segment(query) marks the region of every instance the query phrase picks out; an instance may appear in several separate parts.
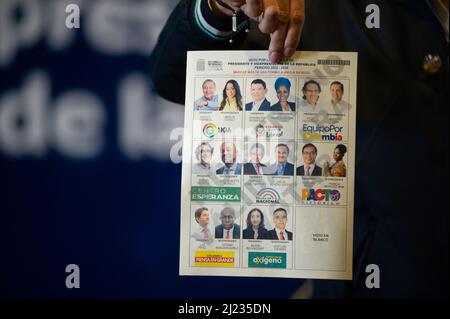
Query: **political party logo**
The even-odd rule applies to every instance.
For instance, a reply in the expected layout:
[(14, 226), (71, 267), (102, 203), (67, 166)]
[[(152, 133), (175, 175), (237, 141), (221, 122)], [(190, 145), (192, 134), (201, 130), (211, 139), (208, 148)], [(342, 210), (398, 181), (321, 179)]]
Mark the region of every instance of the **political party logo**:
[(304, 204), (337, 204), (342, 196), (339, 191), (335, 189), (302, 189), (301, 194), (301, 198)]
[(262, 188), (256, 195), (256, 203), (275, 204), (279, 204), (280, 202), (280, 195), (276, 189), (272, 188)]
[(284, 132), (284, 127), (281, 125), (276, 125), (272, 124), (264, 125), (260, 124), (255, 127), (255, 131), (256, 137), (279, 138), (283, 136)]
[(315, 125), (303, 124), (302, 130), (303, 134), (303, 139), (311, 141), (342, 141), (343, 139), (342, 133), (343, 129), (343, 126), (327, 125)]
[(231, 127), (221, 127), (217, 126), (214, 122), (208, 122), (203, 126), (202, 131), (204, 136), (210, 139), (214, 138), (217, 134), (228, 134), (232, 132), (232, 131)]
[(212, 122), (209, 122), (204, 125), (202, 130), (204, 136), (211, 139), (216, 135), (218, 134), (218, 128), (216, 124)]
[(220, 202), (218, 201), (225, 202), (240, 202), (241, 198), (241, 187), (221, 187), (199, 186), (192, 186), (191, 189), (191, 201), (199, 201), (203, 202), (205, 201)]
[(195, 256), (194, 258), (195, 266), (202, 267), (235, 267), (235, 252), (231, 251), (195, 251)]
[(248, 267), (251, 268), (286, 268), (286, 253), (281, 253), (259, 252), (248, 252)]

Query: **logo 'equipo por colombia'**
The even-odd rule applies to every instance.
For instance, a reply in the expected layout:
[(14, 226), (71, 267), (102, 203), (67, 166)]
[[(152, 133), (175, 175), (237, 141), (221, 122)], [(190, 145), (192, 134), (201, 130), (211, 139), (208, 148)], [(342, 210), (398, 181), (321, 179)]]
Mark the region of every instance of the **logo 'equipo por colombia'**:
[(212, 122), (209, 122), (204, 125), (202, 130), (204, 135), (205, 136), (209, 138), (213, 138), (218, 132), (218, 128), (216, 124)]
[(256, 202), (259, 203), (268, 203), (279, 204), (280, 202), (280, 195), (276, 189), (272, 188), (262, 188), (256, 195)]
[(301, 195), (303, 201), (336, 201), (334, 202), (339, 201), (340, 197), (340, 193), (338, 190), (322, 189), (302, 189)]
[(342, 141), (343, 139), (342, 133), (343, 127), (341, 126), (330, 125), (326, 126), (321, 125), (311, 126), (313, 125), (303, 124), (303, 136), (305, 140), (311, 140), (334, 141)]

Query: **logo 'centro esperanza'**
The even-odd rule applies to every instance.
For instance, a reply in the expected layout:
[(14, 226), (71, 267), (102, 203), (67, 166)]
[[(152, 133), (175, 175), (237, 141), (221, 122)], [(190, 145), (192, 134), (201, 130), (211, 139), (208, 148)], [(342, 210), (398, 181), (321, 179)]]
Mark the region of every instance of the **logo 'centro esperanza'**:
[(217, 201), (236, 202), (240, 202), (241, 198), (241, 187), (223, 187), (201, 186), (191, 186), (191, 201)]
[(280, 202), (280, 195), (276, 189), (272, 188), (262, 188), (256, 195), (256, 202), (258, 203), (262, 203), (279, 204)]
[(205, 137), (206, 136), (208, 138), (212, 138), (218, 133), (218, 129), (217, 125), (213, 122), (209, 122), (204, 125), (202, 130)]

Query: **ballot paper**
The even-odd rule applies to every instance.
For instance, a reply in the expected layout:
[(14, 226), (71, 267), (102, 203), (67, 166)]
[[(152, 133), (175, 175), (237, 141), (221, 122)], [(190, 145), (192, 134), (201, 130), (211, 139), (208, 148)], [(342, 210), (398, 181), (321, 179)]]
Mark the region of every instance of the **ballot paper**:
[(297, 52), (277, 65), (269, 62), (266, 51), (194, 51), (187, 54), (187, 65), (181, 196), (180, 275), (315, 278), (351, 280), (352, 275), (356, 100), (357, 80), (357, 53), (345, 52)]

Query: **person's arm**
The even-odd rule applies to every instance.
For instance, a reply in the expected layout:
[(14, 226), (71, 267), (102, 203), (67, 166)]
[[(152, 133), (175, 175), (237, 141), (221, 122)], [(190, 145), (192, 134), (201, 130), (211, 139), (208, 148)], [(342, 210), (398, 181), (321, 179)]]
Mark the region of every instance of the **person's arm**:
[(159, 37), (157, 44), (150, 57), (150, 75), (153, 81), (154, 87), (158, 94), (167, 99), (177, 103), (184, 104), (185, 92), (186, 64), (186, 52), (198, 50), (229, 50), (238, 48), (246, 37), (245, 28), (245, 18), (241, 15), (238, 20), (238, 28), (239, 32), (234, 36), (232, 45), (228, 41), (231, 35), (231, 18), (226, 16), (220, 17), (215, 16), (211, 11), (206, 0), (182, 0), (173, 11)]
[(200, 98), (196, 100), (195, 99), (194, 106), (194, 110), (197, 110), (202, 108), (207, 105), (207, 102), (205, 101), (201, 98)]
[[(269, 49), (268, 54), (272, 62), (277, 63), (283, 55), (289, 56), (293, 54), (299, 42), (304, 20), (304, 0), (221, 0), (230, 4), (239, 3), (241, 7), (234, 7), (234, 11), (241, 10), (237, 17), (237, 29), (234, 34), (231, 29), (231, 16), (234, 12), (223, 7), (214, 0), (182, 0), (171, 15), (159, 38), (151, 57), (150, 73), (156, 90), (161, 96), (177, 103), (184, 103), (186, 59), (186, 51), (203, 50), (259, 49)], [(247, 36), (245, 29), (248, 25), (247, 16), (257, 21), (259, 29), (266, 34), (270, 34), (270, 44), (260, 38), (255, 42), (249, 41), (248, 46), (241, 46)], [(232, 44), (228, 41), (233, 38)]]
[(210, 110), (216, 111), (218, 108), (218, 97), (216, 94), (209, 102), (208, 100), (208, 104), (206, 106), (207, 109)]

